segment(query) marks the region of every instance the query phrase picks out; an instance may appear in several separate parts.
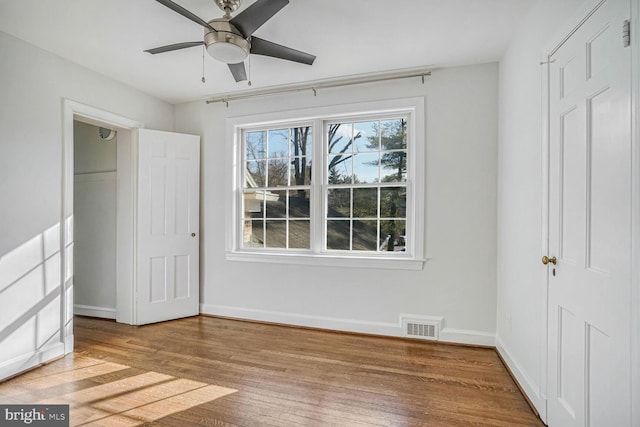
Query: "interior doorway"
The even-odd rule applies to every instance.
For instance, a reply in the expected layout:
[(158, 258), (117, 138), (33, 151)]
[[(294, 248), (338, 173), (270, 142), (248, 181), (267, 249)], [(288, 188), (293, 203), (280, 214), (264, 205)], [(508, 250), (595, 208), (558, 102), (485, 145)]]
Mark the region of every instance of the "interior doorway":
[[(133, 130), (144, 127), (141, 123), (73, 101), (65, 100), (63, 118), (64, 128), (62, 220), (63, 273), (65, 288), (63, 305), (67, 340), (72, 345), (73, 339), (72, 324), (73, 314), (84, 314), (98, 317), (115, 318), (118, 322), (133, 324), (134, 194), (134, 167), (132, 159)], [(90, 136), (95, 128), (114, 131), (113, 139), (118, 138), (113, 142), (95, 141), (96, 146), (84, 153), (81, 147), (76, 160), (75, 135), (87, 132)], [(95, 277), (95, 273), (88, 272), (91, 262), (98, 263), (104, 276), (90, 284), (78, 282), (78, 290), (74, 289), (75, 258), (78, 254), (83, 262), (91, 260), (88, 265), (79, 268), (79, 279)], [(86, 216), (97, 215), (108, 219), (105, 228), (114, 227), (109, 232), (91, 229), (102, 225)], [(84, 210), (78, 224), (75, 216), (76, 189)], [(80, 246), (76, 251), (74, 235), (83, 234), (79, 241)], [(101, 236), (95, 244), (85, 245), (88, 241)], [(109, 195), (111, 202), (100, 200), (100, 196)], [(80, 300), (75, 301), (75, 292), (79, 293)], [(81, 227), (74, 233), (76, 225)], [(109, 248), (100, 247), (106, 243)]]
[(117, 156), (118, 130), (74, 120), (73, 128), (74, 152), (74, 274), (73, 313), (79, 315), (112, 319), (116, 319), (116, 240)]

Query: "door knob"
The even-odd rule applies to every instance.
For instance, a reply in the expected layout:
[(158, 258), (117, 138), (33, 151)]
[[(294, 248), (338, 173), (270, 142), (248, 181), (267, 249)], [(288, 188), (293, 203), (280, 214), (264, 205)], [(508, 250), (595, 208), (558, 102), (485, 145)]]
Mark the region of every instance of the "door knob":
[(557, 264), (557, 260), (556, 257), (552, 257), (550, 258), (547, 256), (543, 256), (542, 258), (542, 262), (545, 266), (546, 265), (549, 263), (551, 263), (555, 265)]
[(196, 233), (191, 233), (192, 238), (193, 237), (196, 237)]

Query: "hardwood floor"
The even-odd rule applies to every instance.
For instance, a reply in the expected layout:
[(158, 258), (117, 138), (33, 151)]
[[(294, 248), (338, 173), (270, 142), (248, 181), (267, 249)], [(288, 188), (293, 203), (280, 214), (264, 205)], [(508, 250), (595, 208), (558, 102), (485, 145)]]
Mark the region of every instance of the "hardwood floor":
[(134, 327), (103, 320), (79, 317), (75, 319), (75, 350), (73, 354), (0, 385), (0, 403), (69, 403), (72, 425), (130, 426), (135, 425), (174, 426), (350, 426), (544, 426), (527, 404), (494, 350), (390, 338), (353, 335), (200, 316), (141, 327)]

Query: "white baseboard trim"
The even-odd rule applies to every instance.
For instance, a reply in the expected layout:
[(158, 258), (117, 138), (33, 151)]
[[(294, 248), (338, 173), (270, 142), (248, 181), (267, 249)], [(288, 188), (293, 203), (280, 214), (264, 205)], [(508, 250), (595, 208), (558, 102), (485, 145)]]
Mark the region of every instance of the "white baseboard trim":
[[(268, 311), (229, 306), (206, 304), (200, 304), (200, 310), (202, 314), (250, 320), (299, 326), (339, 331), (408, 338), (402, 328), (401, 319), (397, 323), (385, 322), (373, 322), (350, 319), (334, 318), (293, 313)], [(440, 331), (440, 341), (487, 346), (495, 346), (494, 334), (478, 331), (460, 330), (445, 328)]]
[(495, 334), (481, 331), (456, 329), (450, 328), (443, 328), (440, 332), (440, 341), (450, 342), (454, 343), (475, 345), (495, 347)]
[(0, 363), (0, 381), (10, 378), (54, 359), (64, 356), (65, 352), (65, 345), (61, 342), (56, 342), (40, 349), (14, 358)]
[(65, 341), (64, 346), (65, 344), (65, 351), (64, 349), (65, 354), (69, 354), (69, 353), (73, 352), (74, 348), (74, 335), (69, 335), (65, 337)]
[(292, 325), (323, 329), (371, 334), (398, 336), (401, 331), (398, 324), (378, 322), (366, 322), (357, 320), (333, 318), (305, 315), (293, 313), (279, 312), (243, 308), (238, 307), (204, 304), (200, 304), (200, 312), (204, 314), (234, 318)]
[(546, 411), (547, 405), (546, 396), (544, 396), (540, 393), (539, 388), (533, 380), (522, 370), (520, 366), (515, 360), (502, 341), (499, 335), (496, 335), (495, 339), (496, 349), (504, 361), (515, 378), (519, 385), (538, 412), (542, 421), (546, 423), (547, 417)]
[(74, 304), (74, 315), (78, 315), (110, 319), (116, 319), (116, 309), (114, 308), (102, 307)]

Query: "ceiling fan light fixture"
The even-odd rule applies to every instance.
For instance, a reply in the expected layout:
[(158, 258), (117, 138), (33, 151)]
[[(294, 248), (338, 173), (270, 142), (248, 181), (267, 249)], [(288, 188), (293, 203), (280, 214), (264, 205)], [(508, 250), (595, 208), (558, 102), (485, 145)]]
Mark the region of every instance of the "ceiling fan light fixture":
[(210, 32), (205, 35), (205, 41), (206, 49), (210, 56), (219, 61), (229, 64), (236, 64), (244, 61), (250, 53), (250, 45), (248, 41), (238, 35), (228, 32), (218, 31), (220, 32)]
[(210, 44), (207, 48), (207, 51), (211, 57), (224, 63), (230, 64), (234, 64), (242, 62), (246, 59), (248, 52), (241, 47), (231, 43), (221, 42)]

